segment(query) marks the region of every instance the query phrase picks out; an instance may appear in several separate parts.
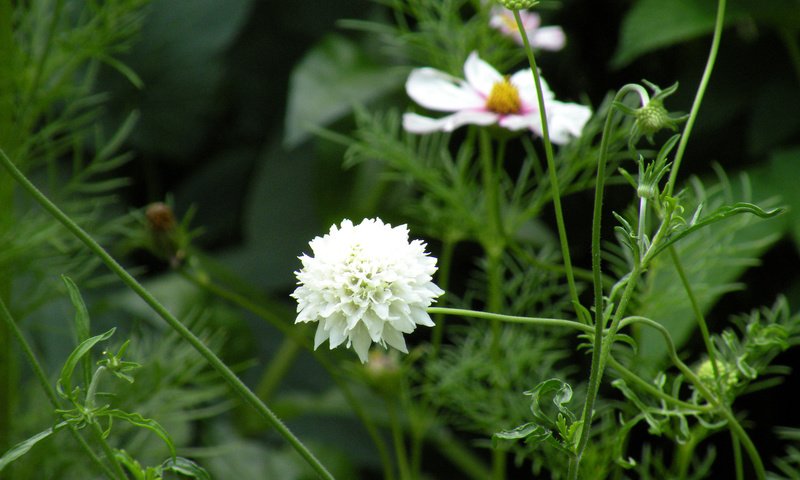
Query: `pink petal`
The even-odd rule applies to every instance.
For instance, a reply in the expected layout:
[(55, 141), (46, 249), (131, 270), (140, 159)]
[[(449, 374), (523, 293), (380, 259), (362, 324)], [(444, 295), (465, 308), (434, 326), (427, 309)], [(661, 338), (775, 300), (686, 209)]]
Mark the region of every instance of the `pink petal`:
[(468, 124), (482, 125), (484, 126), (494, 124), (498, 120), (498, 115), (492, 112), (484, 111), (471, 111), (467, 110), (458, 112), (448, 116), (436, 119), (412, 113), (406, 113), (403, 117), (403, 126), (406, 131), (413, 133), (423, 134), (438, 131), (450, 132), (461, 126)]
[(406, 83), (406, 90), (408, 94), (415, 102), (424, 107), (434, 110), (451, 112), (469, 108), (482, 108), (486, 101), (471, 87), (464, 81), (432, 68), (420, 68), (412, 71)]
[(485, 98), (488, 97), (495, 83), (501, 82), (503, 78), (501, 74), (490, 65), (481, 59), (476, 52), (472, 52), (469, 56), (464, 65), (464, 71), (467, 82)]

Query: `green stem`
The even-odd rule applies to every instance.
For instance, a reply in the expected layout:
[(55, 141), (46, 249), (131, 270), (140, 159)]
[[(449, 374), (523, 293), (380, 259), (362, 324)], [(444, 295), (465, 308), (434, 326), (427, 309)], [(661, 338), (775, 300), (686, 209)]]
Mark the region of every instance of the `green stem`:
[(474, 480), (485, 480), (491, 478), (491, 472), (480, 460), (476, 459), (472, 451), (463, 445), (458, 438), (452, 436), (447, 430), (441, 429), (437, 429), (432, 433), (431, 438), (432, 442), (436, 445), (438, 450), (463, 472), (467, 478)]
[(332, 479), (333, 477), (319, 461), (281, 421), (235, 374), (220, 358), (186, 327), (112, 257), (86, 232), (36, 188), (16, 167), (1, 148), (0, 151), (0, 161), (10, 174), (36, 201), (94, 253), (132, 290), (141, 298), (208, 362), (229, 385), (240, 398), (258, 412), (311, 466), (321, 478)]
[(708, 400), (727, 421), (731, 431), (738, 439), (744, 447), (750, 458), (758, 479), (762, 480), (766, 479), (766, 473), (760, 456), (754, 444), (729, 408), (716, 397), (687, 365), (681, 361), (677, 354), (674, 343), (668, 330), (660, 324), (645, 317), (633, 316), (627, 318), (620, 323), (620, 328), (632, 323), (642, 323), (655, 329), (661, 333), (667, 344), (669, 357), (673, 363), (694, 386), (701, 395)]
[(716, 359), (715, 349), (711, 340), (709, 330), (703, 314), (698, 302), (694, 294), (676, 251), (672, 245), (668, 249), (669, 253), (691, 305), (701, 332), (708, 356), (712, 366), (714, 377), (718, 382), (720, 378), (719, 368)]
[(492, 449), (492, 479), (497, 480), (504, 480), (506, 475), (507, 455), (506, 451), (500, 448)]
[(499, 321), (509, 323), (518, 323), (545, 326), (553, 326), (569, 328), (579, 330), (585, 333), (593, 333), (593, 328), (577, 321), (551, 318), (515, 316), (463, 309), (444, 307), (428, 307), (427, 312), (431, 314), (439, 314), (484, 319), (494, 321)]
[(100, 445), (109, 462), (111, 463), (116, 478), (120, 480), (127, 480), (127, 476), (109, 444), (103, 434), (103, 430), (96, 420), (90, 422), (91, 426), (90, 427), (92, 434)]
[[(452, 265), (452, 261), (456, 242), (446, 238), (442, 244), (441, 254), (439, 258), (438, 279), (438, 284), (441, 289), (445, 291), (444, 298), (440, 298), (439, 301), (443, 301), (446, 297), (449, 287), (450, 273)], [(444, 335), (444, 325), (445, 321), (444, 316), (440, 315), (433, 318), (435, 324), (432, 335), (432, 354), (435, 358), (438, 354)]]
[(533, 51), (530, 44), (518, 10), (512, 10), (523, 42), (531, 69), (535, 85), (542, 129), (542, 134), (553, 197), (553, 203), (559, 238), (570, 295), (578, 319), (583, 319), (583, 314), (581, 309), (570, 256), (568, 239), (565, 227), (561, 201), (559, 180), (554, 159), (553, 148), (550, 141), (545, 104), (542, 91), (541, 82)]
[(743, 465), (741, 450), (741, 445), (736, 435), (731, 432), (731, 436), (732, 448), (734, 455), (734, 461), (736, 476), (736, 480), (744, 480)]
[(665, 190), (665, 195), (671, 196), (673, 192), (681, 162), (694, 124), (708, 84), (713, 70), (719, 48), (724, 21), (726, 6), (726, 0), (718, 0), (716, 18), (711, 47), (703, 75), (694, 99), (693, 104), (678, 145), (668, 181)]
[(285, 337), (270, 362), (268, 367), (263, 373), (256, 389), (257, 394), (265, 403), (269, 400), (281, 381), (286, 375), (294, 362), (301, 349), (301, 345), (291, 338)]
[(95, 408), (95, 398), (100, 379), (105, 371), (107, 367), (101, 366), (96, 369), (88, 386), (86, 395), (85, 400), (85, 404), (87, 408)]
[(394, 443), (396, 460), (398, 468), (400, 480), (412, 480), (410, 467), (408, 461), (408, 457), (405, 445), (405, 441), (402, 426), (398, 417), (395, 399), (387, 398), (386, 401), (388, 415)]
[[(55, 410), (61, 409), (61, 405), (55, 391), (50, 384), (38, 359), (8, 310), (4, 301), (0, 298), (0, 315), (3, 319), (4, 323), (13, 334), (20, 346), (44, 392)], [(109, 478), (115, 478), (115, 474), (94, 452), (77, 430), (74, 425), (68, 423), (68, 428), (75, 439), (92, 462)]]
[(677, 407), (698, 412), (709, 412), (717, 408), (712, 405), (698, 405), (686, 402), (672, 396), (656, 388), (650, 383), (646, 381), (620, 363), (611, 356), (608, 361), (609, 366), (619, 372), (622, 378), (636, 385), (641, 389), (651, 395)]

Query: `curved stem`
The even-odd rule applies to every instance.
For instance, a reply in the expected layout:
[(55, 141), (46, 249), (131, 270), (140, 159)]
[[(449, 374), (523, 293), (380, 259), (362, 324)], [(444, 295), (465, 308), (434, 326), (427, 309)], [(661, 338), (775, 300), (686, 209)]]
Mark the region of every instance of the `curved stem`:
[(719, 382), (720, 374), (716, 359), (715, 349), (711, 340), (707, 324), (704, 316), (686, 275), (676, 251), (672, 245), (668, 249), (671, 259), (675, 267), (685, 291), (689, 300), (699, 326), (711, 365), (713, 370), (714, 378)]
[(132, 276), (87, 233), (37, 189), (16, 167), (1, 148), (0, 151), (0, 161), (13, 178), (49, 213), (61, 223), (105, 263), (107, 267), (144, 301), (173, 329), (200, 354), (242, 400), (254, 409), (308, 462), (321, 478), (333, 479), (333, 477), (321, 463), (263, 402), (238, 377), (222, 360), (170, 312), (146, 289)]
[(580, 330), (585, 333), (593, 333), (592, 327), (573, 320), (568, 320), (551, 318), (531, 317), (515, 316), (485, 312), (463, 309), (444, 307), (428, 307), (427, 312), (431, 314), (435, 314), (450, 315), (483, 319), (511, 323), (519, 323), (543, 326), (553, 326), (562, 327)]
[(695, 121), (713, 70), (719, 48), (724, 21), (726, 6), (726, 0), (718, 0), (717, 10), (715, 24), (711, 46), (705, 69), (698, 87), (688, 119), (686, 123), (678, 145), (667, 185), (665, 189), (665, 194), (671, 196), (673, 192), (681, 162)]
[(550, 140), (547, 119), (546, 108), (543, 96), (540, 78), (534, 55), (518, 10), (513, 10), (516, 23), (521, 36), (531, 69), (535, 85), (542, 129), (542, 134), (553, 198), (553, 203), (559, 238), (570, 295), (578, 319), (583, 319), (583, 314), (580, 305), (569, 249), (569, 244), (565, 227), (561, 201), (559, 180), (554, 159), (553, 148)]

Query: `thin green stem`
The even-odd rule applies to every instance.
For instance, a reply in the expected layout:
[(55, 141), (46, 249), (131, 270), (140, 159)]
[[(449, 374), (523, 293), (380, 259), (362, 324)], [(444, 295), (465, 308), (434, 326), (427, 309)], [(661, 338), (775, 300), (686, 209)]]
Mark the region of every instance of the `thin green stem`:
[(454, 436), (444, 429), (435, 429), (431, 435), (431, 440), (437, 447), (437, 449), (465, 474), (467, 478), (474, 480), (485, 480), (491, 478), (491, 471), (479, 460), (474, 455), (471, 450), (466, 447), (461, 443), (460, 439)]
[(736, 475), (736, 480), (744, 480), (743, 462), (742, 458), (741, 449), (741, 445), (736, 435), (731, 432), (731, 436), (732, 448), (734, 456), (734, 463)]
[(724, 21), (726, 6), (726, 0), (718, 0), (717, 12), (713, 34), (712, 43), (702, 78), (698, 87), (688, 119), (684, 127), (676, 152), (665, 191), (666, 195), (671, 196), (673, 192), (682, 159), (702, 102), (707, 87), (713, 70), (719, 48)]
[(673, 363), (692, 384), (703, 397), (716, 407), (718, 412), (725, 418), (731, 431), (738, 439), (745, 448), (752, 463), (758, 479), (763, 480), (767, 477), (760, 455), (752, 441), (727, 405), (723, 404), (714, 394), (678, 356), (674, 343), (668, 330), (660, 324), (646, 317), (633, 316), (625, 319), (620, 323), (620, 328), (632, 323), (641, 323), (655, 329), (661, 333), (667, 344), (669, 357)]
[[(446, 238), (442, 244), (441, 254), (439, 258), (438, 279), (438, 284), (441, 289), (445, 291), (445, 299), (449, 288), (450, 273), (452, 265), (452, 262), (456, 241)], [(433, 318), (435, 325), (432, 334), (432, 354), (435, 358), (438, 354), (444, 335), (444, 327), (445, 321), (444, 316), (439, 315)], [(445, 300), (442, 297), (440, 301)]]
[(95, 398), (100, 379), (105, 371), (107, 367), (101, 366), (96, 369), (88, 386), (86, 395), (85, 400), (85, 404), (87, 408), (95, 408)]
[(492, 479), (497, 480), (504, 480), (506, 475), (507, 457), (507, 452), (500, 448), (496, 448), (492, 450)]
[(531, 69), (535, 85), (542, 129), (542, 135), (552, 192), (555, 216), (566, 276), (571, 299), (578, 319), (582, 319), (583, 315), (580, 305), (569, 249), (569, 244), (566, 231), (561, 203), (560, 186), (554, 158), (553, 149), (550, 139), (545, 105), (540, 78), (534, 55), (518, 10), (513, 10), (514, 17), (523, 42)]
[(281, 421), (235, 374), (218, 356), (187, 328), (132, 276), (87, 233), (37, 189), (16, 167), (1, 148), (0, 150), (0, 161), (12, 177), (49, 213), (61, 223), (96, 255), (132, 290), (141, 298), (172, 328), (201, 355), (243, 401), (254, 409), (308, 462), (321, 478), (332, 479), (333, 477), (319, 461)]
[[(13, 334), (23, 351), (42, 389), (55, 410), (61, 409), (61, 404), (42, 367), (33, 350), (14, 320), (4, 301), (0, 298), (0, 317), (2, 317), (5, 324)], [(68, 423), (68, 428), (70, 432), (94, 465), (96, 465), (108, 478), (115, 479), (115, 474), (94, 452), (77, 430), (74, 425)]]
[(267, 402), (277, 388), (281, 381), (286, 375), (293, 364), (302, 347), (303, 346), (292, 338), (285, 337), (270, 361), (268, 366), (262, 375), (256, 389), (256, 393), (263, 401)]
[(715, 349), (711, 340), (707, 324), (704, 316), (683, 268), (679, 258), (673, 246), (670, 246), (668, 249), (671, 259), (675, 267), (685, 291), (689, 300), (702, 335), (709, 359), (711, 363), (715, 380), (719, 381), (720, 375), (716, 359)]
[(698, 405), (686, 402), (672, 396), (656, 388), (650, 383), (646, 381), (620, 363), (611, 356), (608, 361), (609, 366), (619, 372), (622, 378), (636, 385), (647, 393), (668, 403), (676, 407), (699, 412), (709, 412), (717, 408), (712, 405)]
[(549, 318), (515, 316), (463, 309), (444, 307), (428, 307), (427, 312), (431, 314), (437, 314), (476, 318), (509, 323), (518, 323), (543, 326), (552, 326), (569, 328), (578, 330), (585, 333), (593, 333), (593, 328), (582, 323), (572, 320)]
[(408, 462), (408, 457), (405, 445), (403, 430), (397, 411), (395, 399), (387, 398), (386, 401), (388, 415), (394, 443), (396, 460), (398, 468), (400, 480), (412, 480), (410, 466)]
[(127, 480), (127, 476), (113, 451), (103, 434), (103, 430), (96, 420), (90, 422), (90, 429), (92, 434), (100, 445), (107, 459), (111, 464), (116, 478), (120, 480)]

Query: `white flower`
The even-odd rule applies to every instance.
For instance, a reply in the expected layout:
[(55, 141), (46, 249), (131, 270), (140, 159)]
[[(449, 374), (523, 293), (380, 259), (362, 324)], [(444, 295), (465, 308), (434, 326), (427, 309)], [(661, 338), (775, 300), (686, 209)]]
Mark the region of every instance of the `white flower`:
[[(544, 50), (557, 51), (562, 49), (566, 42), (566, 36), (562, 28), (558, 26), (541, 27), (541, 18), (537, 13), (519, 9), (519, 15), (531, 47)], [(518, 28), (512, 11), (500, 6), (496, 6), (492, 8), (489, 25), (515, 41), (519, 46), (524, 44)]]
[[(465, 62), (464, 69), (466, 81), (432, 68), (420, 68), (412, 71), (406, 83), (406, 91), (413, 100), (423, 107), (436, 111), (455, 112), (450, 115), (436, 119), (412, 113), (403, 114), (403, 127), (411, 133), (429, 133), (435, 131), (452, 131), (461, 126), (471, 124), (486, 126), (496, 124), (511, 130), (529, 129), (541, 136), (542, 130), (535, 85), (530, 69), (518, 71), (509, 77), (505, 77), (473, 52)], [(580, 135), (585, 124), (591, 116), (591, 109), (582, 105), (557, 101), (544, 79), (540, 78), (547, 115), (550, 140), (556, 144), (567, 144), (572, 138)]]
[(347, 340), (347, 347), (352, 346), (362, 362), (366, 362), (372, 341), (385, 347), (389, 345), (407, 354), (403, 333), (412, 333), (417, 325), (434, 326), (426, 309), (443, 291), (431, 281), (436, 269), (436, 259), (425, 252), (426, 244), (419, 240), (409, 242), (407, 225), (393, 227), (376, 218), (364, 220), (356, 226), (348, 219), (343, 220), (340, 227), (333, 225), (327, 235), (313, 239), (310, 243), (314, 256), (301, 255), (302, 269), (295, 272), (299, 286), (292, 295), (298, 302), (296, 322), (319, 322), (315, 336), (314, 349), (328, 339), (331, 350)]

